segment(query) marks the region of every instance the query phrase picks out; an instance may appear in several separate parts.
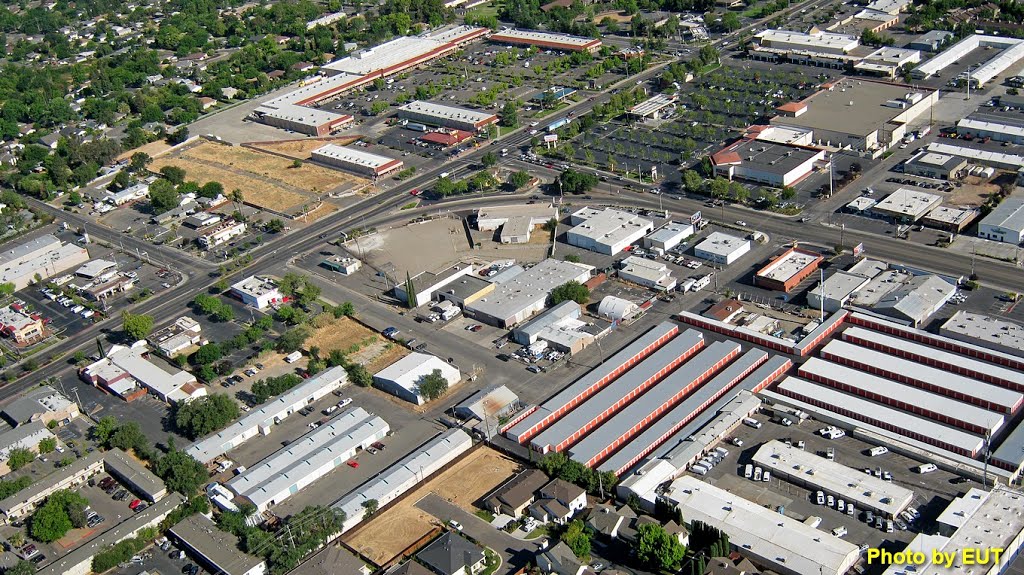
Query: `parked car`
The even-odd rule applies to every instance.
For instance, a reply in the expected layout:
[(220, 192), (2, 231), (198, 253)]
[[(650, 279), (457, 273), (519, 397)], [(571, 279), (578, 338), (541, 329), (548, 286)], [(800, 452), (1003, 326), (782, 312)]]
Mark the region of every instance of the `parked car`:
[(383, 443), (378, 441), (371, 444), (372, 446), (380, 451), (382, 451), (386, 449), (386, 445)]
[(359, 463), (357, 461), (353, 460), (348, 460), (347, 465), (353, 468), (357, 468), (359, 467)]
[(139, 499), (135, 499), (129, 504), (129, 508), (132, 510), (136, 510), (142, 503), (143, 502)]

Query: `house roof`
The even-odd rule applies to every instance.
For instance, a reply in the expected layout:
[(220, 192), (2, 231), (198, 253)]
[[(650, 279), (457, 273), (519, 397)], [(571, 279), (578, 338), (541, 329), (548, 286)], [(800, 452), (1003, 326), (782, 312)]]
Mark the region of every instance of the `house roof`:
[(446, 532), (417, 554), (418, 559), (442, 575), (454, 575), (462, 568), (478, 564), (484, 557), (484, 553), (480, 547), (461, 536), (452, 532)]
[(494, 498), (501, 502), (514, 508), (518, 508), (533, 501), (536, 493), (548, 480), (544, 473), (536, 469), (528, 469), (512, 479), (496, 492)]
[(540, 490), (542, 495), (556, 499), (566, 504), (585, 494), (585, 490), (582, 488), (559, 478), (556, 478), (549, 483)]

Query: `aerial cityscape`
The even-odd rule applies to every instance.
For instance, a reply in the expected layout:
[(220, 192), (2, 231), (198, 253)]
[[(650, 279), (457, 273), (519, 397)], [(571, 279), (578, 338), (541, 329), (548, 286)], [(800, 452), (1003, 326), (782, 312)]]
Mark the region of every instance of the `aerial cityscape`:
[(0, 575), (1024, 575), (1024, 93), (1024, 4), (1009, 0), (267, 0), (19, 0), (0, 8)]

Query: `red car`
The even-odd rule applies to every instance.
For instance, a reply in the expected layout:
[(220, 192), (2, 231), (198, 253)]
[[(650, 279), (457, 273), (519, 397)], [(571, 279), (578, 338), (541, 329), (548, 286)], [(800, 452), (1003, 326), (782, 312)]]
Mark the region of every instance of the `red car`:
[(359, 463), (357, 461), (353, 460), (349, 460), (346, 464), (353, 468), (357, 468), (359, 467)]
[(134, 499), (129, 505), (129, 508), (134, 511), (139, 505), (141, 505), (142, 501), (138, 499)]

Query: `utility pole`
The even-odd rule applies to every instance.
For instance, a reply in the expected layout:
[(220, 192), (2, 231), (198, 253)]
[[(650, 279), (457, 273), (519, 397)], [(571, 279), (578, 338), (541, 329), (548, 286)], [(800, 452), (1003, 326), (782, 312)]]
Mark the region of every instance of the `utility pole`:
[(819, 298), (820, 306), (820, 320), (823, 324), (825, 318), (824, 317), (824, 303), (825, 291), (823, 270), (819, 268), (821, 290), (821, 294)]

